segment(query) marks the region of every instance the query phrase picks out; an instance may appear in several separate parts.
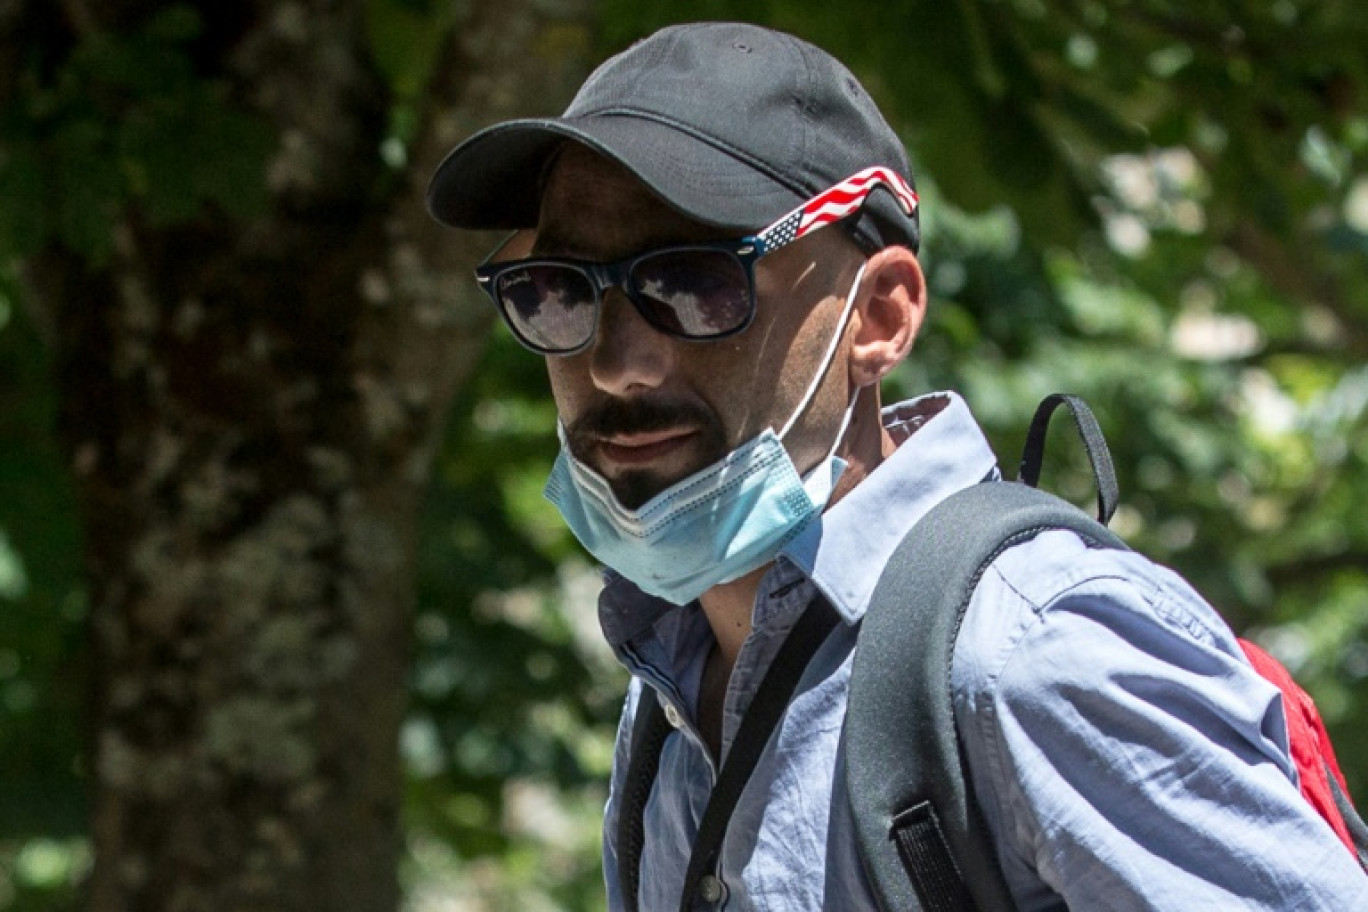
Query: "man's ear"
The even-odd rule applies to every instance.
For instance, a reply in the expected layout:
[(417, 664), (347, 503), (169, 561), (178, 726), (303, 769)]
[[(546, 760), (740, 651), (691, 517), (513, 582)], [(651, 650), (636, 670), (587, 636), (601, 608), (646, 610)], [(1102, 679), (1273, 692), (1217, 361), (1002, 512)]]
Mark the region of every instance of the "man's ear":
[(907, 247), (891, 246), (879, 251), (868, 259), (851, 317), (850, 378), (852, 385), (861, 388), (877, 383), (907, 356), (922, 324), (927, 304), (925, 279), (916, 255)]

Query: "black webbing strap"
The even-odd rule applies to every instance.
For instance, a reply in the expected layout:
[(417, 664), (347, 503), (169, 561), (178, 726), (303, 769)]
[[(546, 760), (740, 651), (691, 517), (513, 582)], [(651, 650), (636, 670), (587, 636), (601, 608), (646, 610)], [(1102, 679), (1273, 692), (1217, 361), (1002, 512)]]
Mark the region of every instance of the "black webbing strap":
[(618, 854), (618, 877), (622, 901), (627, 912), (638, 912), (641, 852), (644, 846), (644, 819), (646, 806), (658, 771), (660, 756), (666, 739), (672, 729), (653, 689), (643, 685), (639, 696), (630, 749), (630, 757), (619, 811), (617, 840)]
[[(820, 596), (808, 606), (785, 639), (750, 704), (733, 741), (713, 789), (696, 834), (686, 874), (680, 908), (686, 910), (703, 901), (698, 895), (702, 878), (716, 870), (721, 844), (733, 810), (810, 660), (839, 620), (835, 610)], [(640, 868), (645, 841), (644, 810), (658, 772), (661, 749), (671, 729), (653, 691), (644, 688), (639, 702), (617, 831), (618, 874), (624, 908), (632, 912), (639, 908)]]
[(1105, 526), (1114, 514), (1119, 502), (1119, 486), (1105, 438), (1095, 417), (1085, 401), (1076, 395), (1057, 393), (1044, 398), (1037, 410), (1030, 424), (1017, 479), (1029, 487), (1037, 487), (1041, 474), (1049, 422), (1056, 409), (1062, 404), (1069, 409), (1086, 451), (1098, 490), (1098, 521)]
[(685, 912), (707, 902), (698, 891), (703, 877), (716, 871), (721, 844), (734, 809), (751, 775), (810, 660), (838, 621), (836, 611), (819, 595), (806, 609), (786, 638), (755, 694), (734, 738), (712, 791), (694, 840), (681, 898), (680, 911)]
[(891, 824), (890, 835), (906, 873), (918, 897), (927, 910), (972, 910), (976, 907), (961, 872), (949, 850), (949, 842), (931, 801), (924, 801), (894, 816)]

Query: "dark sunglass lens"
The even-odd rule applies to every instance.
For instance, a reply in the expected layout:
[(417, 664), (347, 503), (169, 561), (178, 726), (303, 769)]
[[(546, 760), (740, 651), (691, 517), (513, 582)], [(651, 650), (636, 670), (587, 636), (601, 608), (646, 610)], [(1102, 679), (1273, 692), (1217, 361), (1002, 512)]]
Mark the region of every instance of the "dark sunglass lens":
[(686, 337), (705, 338), (732, 332), (744, 325), (750, 315), (751, 297), (746, 271), (736, 258), (721, 250), (694, 249), (662, 252), (638, 261), (633, 268), (630, 280), (643, 306), (649, 310), (654, 321), (661, 327)]
[(550, 352), (576, 350), (589, 340), (595, 328), (595, 302), (593, 286), (586, 275), (571, 267), (553, 264), (531, 264), (504, 272), (498, 277), (496, 289), (504, 314), (517, 333), (532, 346)]

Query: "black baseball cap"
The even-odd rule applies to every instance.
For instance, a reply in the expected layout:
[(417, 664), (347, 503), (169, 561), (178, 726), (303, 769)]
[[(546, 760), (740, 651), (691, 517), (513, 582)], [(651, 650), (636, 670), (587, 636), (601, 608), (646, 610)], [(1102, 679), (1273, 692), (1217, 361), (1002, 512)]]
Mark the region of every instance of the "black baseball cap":
[[(522, 229), (537, 225), (544, 171), (562, 142), (574, 140), (620, 163), (673, 207), (701, 224), (750, 230), (761, 228), (806, 200), (868, 167), (884, 165), (913, 183), (905, 149), (866, 91), (845, 66), (823, 50), (790, 35), (750, 24), (709, 22), (670, 26), (640, 41), (595, 69), (561, 117), (513, 120), (485, 128), (457, 146), (438, 167), (428, 188), (428, 210), (443, 224), (466, 229)], [(847, 230), (868, 251), (897, 243), (917, 250), (920, 228), (916, 213), (907, 216), (888, 190), (876, 190)]]

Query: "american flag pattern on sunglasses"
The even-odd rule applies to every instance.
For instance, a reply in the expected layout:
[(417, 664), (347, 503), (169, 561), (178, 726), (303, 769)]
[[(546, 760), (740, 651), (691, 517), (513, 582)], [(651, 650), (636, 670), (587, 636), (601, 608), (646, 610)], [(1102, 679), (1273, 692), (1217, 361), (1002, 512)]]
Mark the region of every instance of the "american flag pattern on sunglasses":
[(795, 241), (816, 229), (840, 220), (859, 210), (871, 192), (881, 186), (890, 191), (909, 217), (916, 212), (919, 200), (918, 195), (901, 175), (887, 167), (873, 166), (859, 172), (811, 199), (780, 218), (755, 236), (760, 256)]

